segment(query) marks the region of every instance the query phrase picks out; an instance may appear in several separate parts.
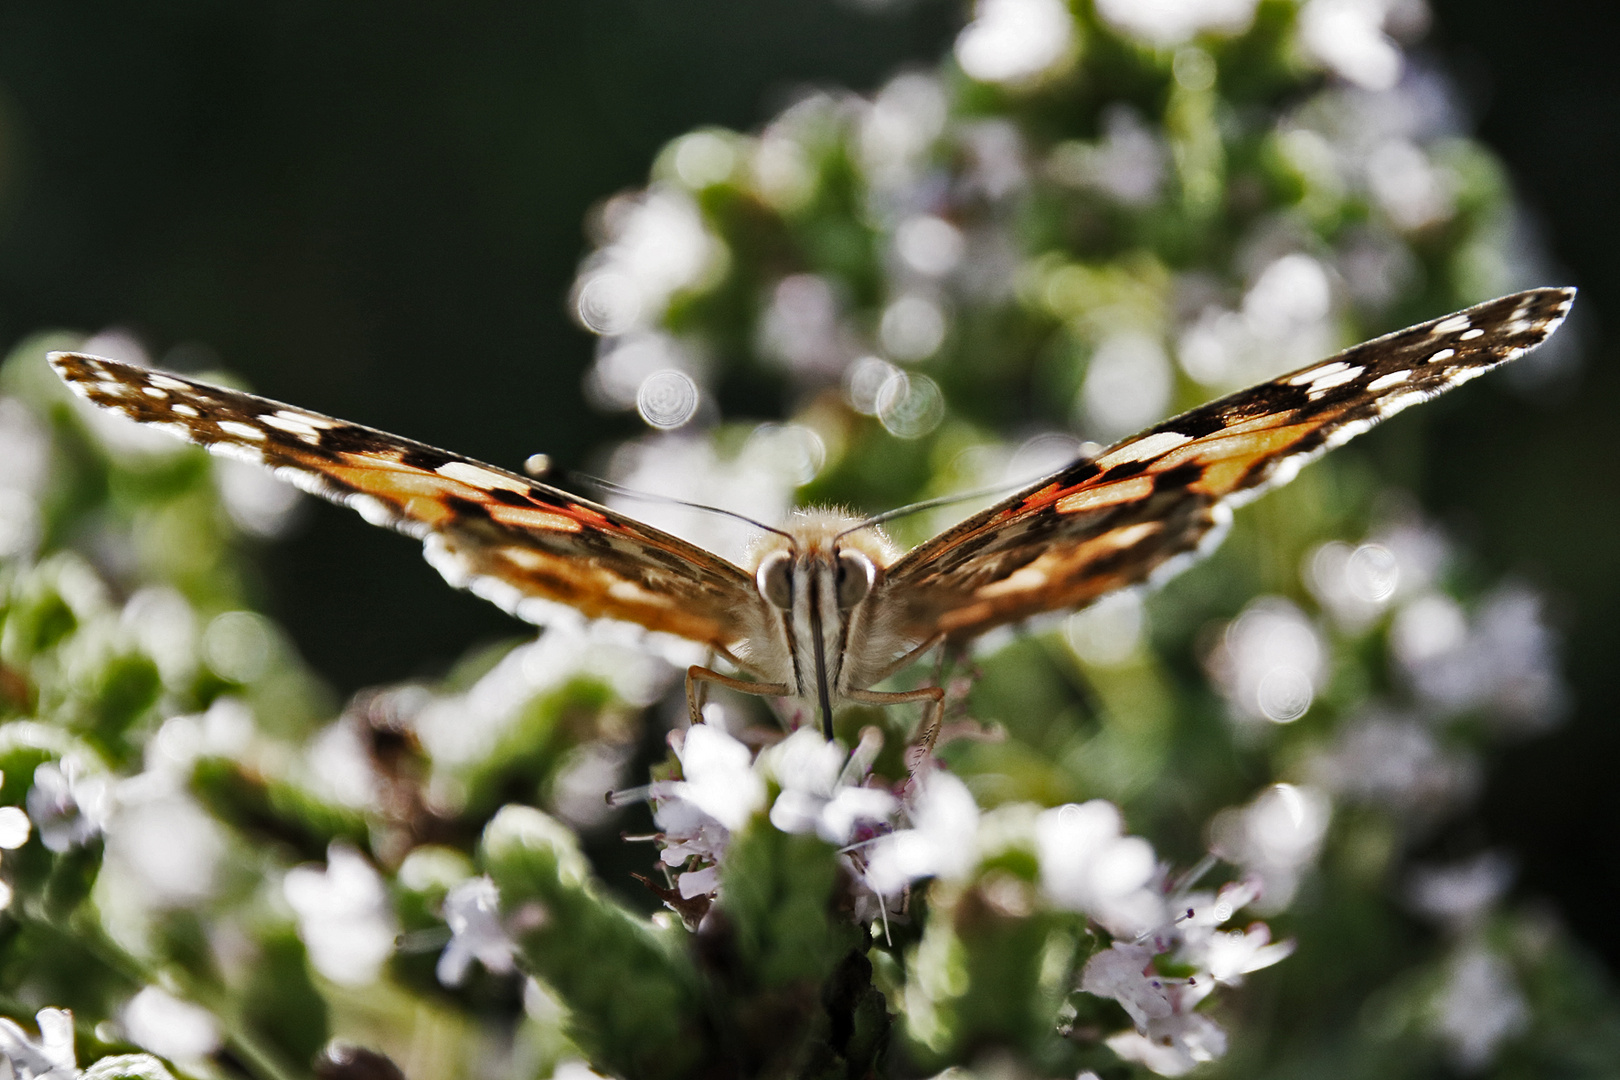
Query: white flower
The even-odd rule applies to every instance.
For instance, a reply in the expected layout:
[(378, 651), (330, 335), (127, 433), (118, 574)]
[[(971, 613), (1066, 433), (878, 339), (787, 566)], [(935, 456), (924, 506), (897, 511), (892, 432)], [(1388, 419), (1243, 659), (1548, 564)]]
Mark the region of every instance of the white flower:
[(1279, 724), (1291, 723), (1305, 715), (1327, 676), (1327, 650), (1315, 626), (1292, 602), (1278, 597), (1262, 597), (1250, 603), (1227, 627), (1219, 645), (1209, 658), (1210, 671), (1239, 719), (1263, 719)]
[(1509, 964), (1500, 956), (1479, 945), (1470, 945), (1455, 956), (1449, 964), (1448, 981), (1435, 1004), (1434, 1026), (1437, 1033), (1447, 1042), (1456, 1065), (1461, 1071), (1476, 1072), (1491, 1064), (1502, 1043), (1526, 1030), (1530, 1022), (1529, 1009)]
[(1107, 801), (1093, 800), (1084, 804), (1071, 804), (1041, 812), (1035, 823), (1035, 839), (1043, 889), (1062, 908), (1085, 912), (1115, 934), (1134, 935), (1164, 920), (1164, 905), (1159, 895), (1149, 887), (1158, 870), (1153, 848), (1143, 838), (1122, 836), (1123, 823), (1119, 810)]
[(196, 1004), (178, 999), (157, 986), (146, 986), (124, 1005), (121, 1016), (124, 1029), (131, 1041), (156, 1054), (174, 1061), (197, 1062), (213, 1053), (221, 1044), (221, 1035), (217, 1022), (209, 1011)]
[(673, 785), (673, 795), (707, 814), (729, 830), (741, 829), (753, 814), (764, 807), (766, 794), (764, 782), (752, 769), (752, 755), (747, 746), (711, 724), (697, 724), (688, 729), (677, 752), (685, 779)]
[(1153, 952), (1145, 946), (1129, 943), (1115, 942), (1110, 948), (1093, 955), (1082, 972), (1081, 989), (1088, 993), (1117, 1000), (1141, 1030), (1152, 1020), (1170, 1017), (1176, 1009), (1171, 1000), (1171, 992), (1181, 980), (1166, 980), (1153, 970)]
[(730, 833), (746, 824), (755, 813), (765, 807), (766, 793), (764, 781), (754, 770), (750, 749), (714, 724), (704, 723), (689, 727), (675, 747), (684, 780), (656, 782), (647, 789), (654, 808), (654, 819), (660, 830), (660, 862), (674, 870), (696, 860), (696, 865), (683, 872), (677, 871), (676, 888), (685, 900), (714, 892), (718, 885), (718, 864), (730, 840)]
[(1246, 931), (1216, 931), (1211, 935), (1207, 944), (1205, 967), (1213, 981), (1229, 985), (1240, 985), (1243, 976), (1274, 964), (1291, 955), (1295, 948), (1294, 941), (1271, 943), (1269, 927), (1262, 923), (1255, 923)]
[(1325, 835), (1330, 815), (1330, 801), (1318, 790), (1305, 785), (1277, 784), (1265, 790), (1245, 807), (1222, 810), (1211, 825), (1217, 854), (1256, 876), (1262, 884), (1262, 901), (1268, 911), (1280, 911), (1291, 901), (1302, 876), (1315, 859)]
[(40, 1034), (38, 1041), (32, 1040), (18, 1024), (8, 1018), (0, 1018), (0, 1061), (9, 1066), (9, 1075), (17, 1080), (72, 1080), (77, 1074), (72, 1015), (68, 1010), (46, 1008), (35, 1014)]
[(1105, 1043), (1122, 1058), (1140, 1063), (1157, 1074), (1172, 1077), (1182, 1076), (1200, 1064), (1221, 1057), (1226, 1052), (1227, 1042), (1225, 1032), (1213, 1021), (1198, 1013), (1176, 1015), (1153, 1023), (1147, 1032), (1125, 1031), (1108, 1038)]
[(444, 918), (452, 933), (451, 941), (442, 954), (436, 968), (436, 975), (441, 984), (454, 987), (463, 981), (473, 960), (477, 960), (491, 973), (504, 974), (513, 970), (516, 945), (501, 924), (498, 892), (492, 880), (486, 876), (471, 879), (456, 886), (446, 895), (443, 905)]
[(894, 895), (912, 880), (928, 876), (954, 880), (964, 877), (978, 861), (979, 810), (970, 792), (960, 779), (946, 772), (930, 774), (922, 783), (909, 816), (914, 826), (885, 836), (872, 846), (866, 881), (880, 895)]
[(1096, 6), (1099, 17), (1119, 31), (1158, 46), (1178, 45), (1201, 33), (1211, 31), (1228, 34), (1242, 33), (1253, 20), (1257, 0), (1098, 0)]
[(1307, 52), (1325, 66), (1348, 81), (1368, 90), (1380, 91), (1392, 88), (1399, 79), (1404, 65), (1400, 48), (1384, 34), (1383, 25), (1392, 3), (1387, 0), (1310, 0), (1299, 13), (1299, 30), (1301, 42)]
[(68, 757), (59, 762), (44, 762), (36, 768), (32, 785), (26, 799), (28, 816), (39, 829), (41, 841), (48, 850), (59, 854), (87, 843), (103, 832), (112, 807), (111, 793), (107, 777), (100, 773), (89, 773), (77, 758)]
[(978, 0), (974, 18), (962, 31), (955, 44), (955, 55), (962, 68), (970, 77), (984, 82), (1017, 83), (1031, 80), (1058, 66), (1070, 55), (1074, 35), (1073, 18), (1067, 5), (1060, 0)]
[(825, 741), (814, 728), (801, 728), (783, 742), (761, 754), (759, 763), (776, 779), (782, 790), (771, 807), (770, 822), (781, 831), (793, 833), (816, 832), (824, 841), (841, 846), (850, 843), (858, 824), (884, 822), (899, 805), (893, 795), (883, 789), (862, 787), (852, 783), (851, 765), (855, 772), (865, 772), (861, 753), (849, 759), (838, 743)]
[[(1122, 1057), (1139, 1062), (1161, 1075), (1180, 1076), (1199, 1063), (1223, 1055), (1227, 1043), (1224, 1031), (1194, 1009), (1220, 984), (1237, 985), (1244, 975), (1280, 961), (1293, 951), (1293, 942), (1271, 943), (1269, 927), (1258, 922), (1242, 932), (1217, 929), (1259, 894), (1257, 882), (1247, 879), (1227, 884), (1217, 892), (1172, 896), (1170, 905), (1178, 914), (1174, 919), (1132, 941), (1118, 941), (1090, 958), (1082, 974), (1081, 990), (1118, 1001), (1137, 1027), (1109, 1038), (1106, 1043)], [(1162, 955), (1176, 968), (1194, 972), (1185, 978), (1161, 976), (1155, 958)]]
[(297, 916), (299, 935), (308, 949), (311, 963), (321, 975), (341, 985), (358, 986), (373, 982), (394, 949), (398, 928), (382, 879), (364, 858), (352, 848), (334, 843), (329, 849), (326, 869), (306, 866), (291, 869), (284, 878), (283, 893)]

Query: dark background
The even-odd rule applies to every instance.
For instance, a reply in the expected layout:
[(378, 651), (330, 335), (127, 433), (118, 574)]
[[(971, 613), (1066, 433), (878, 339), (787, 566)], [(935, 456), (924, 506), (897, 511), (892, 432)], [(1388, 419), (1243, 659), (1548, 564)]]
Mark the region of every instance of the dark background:
[[(30, 2), (0, 6), (0, 347), (42, 328), (133, 328), (156, 352), (204, 345), (264, 393), (511, 466), (542, 449), (567, 466), (629, 427), (587, 411), (578, 384), (592, 345), (563, 309), (591, 203), (641, 181), (662, 142), (700, 124), (756, 127), (797, 84), (874, 88), (903, 63), (931, 64), (951, 42), (959, 17), (956, 4), (931, 0), (878, 15), (820, 0), (558, 0), (480, 4), (448, 15), (437, 2), (286, 0), (264, 5), (154, 0), (144, 4)], [(1556, 605), (1579, 703), (1569, 725), (1498, 760), (1487, 799), (1487, 838), (1517, 853), (1525, 898), (1552, 897), (1573, 927), (1620, 972), (1620, 800), (1613, 796), (1620, 756), (1620, 642), (1620, 368), (1608, 330), (1620, 305), (1620, 77), (1606, 5), (1529, 7), (1496, 0), (1438, 0), (1428, 50), (1462, 79), (1482, 138), (1504, 158), (1558, 265), (1581, 287), (1587, 349), (1580, 382), (1559, 401), (1527, 402), (1486, 381), (1424, 427), (1427, 508), (1470, 545), (1492, 573), (1513, 572), (1547, 589)], [(446, 589), (411, 545), (322, 504), (295, 538), (267, 549), (264, 605), (291, 630), (308, 660), (342, 690), (440, 670), (469, 646), (519, 629), (484, 603)]]

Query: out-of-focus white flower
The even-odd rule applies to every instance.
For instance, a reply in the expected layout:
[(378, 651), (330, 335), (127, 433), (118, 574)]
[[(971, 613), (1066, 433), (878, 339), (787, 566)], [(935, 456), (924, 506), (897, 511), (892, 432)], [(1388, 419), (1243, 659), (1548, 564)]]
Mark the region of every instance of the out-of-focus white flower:
[(927, 359), (937, 352), (944, 340), (947, 327), (946, 315), (939, 303), (929, 296), (914, 293), (900, 296), (887, 306), (880, 320), (879, 339), (888, 355), (901, 362), (914, 362)]
[(1407, 139), (1391, 139), (1376, 147), (1365, 161), (1366, 184), (1375, 201), (1396, 228), (1405, 231), (1419, 230), (1448, 220), (1455, 211), (1455, 191), (1459, 181), (1448, 169), (1435, 165), (1423, 149)]
[(199, 1005), (178, 999), (157, 986), (146, 986), (127, 1002), (121, 1011), (122, 1025), (130, 1041), (156, 1054), (177, 1062), (199, 1062), (219, 1048), (221, 1041), (219, 1026), (210, 1012)]
[[(722, 455), (712, 439), (672, 433), (651, 435), (619, 446), (610, 460), (609, 479), (632, 491), (654, 493), (661, 498), (652, 500), (615, 495), (607, 500), (609, 505), (633, 514), (636, 518), (738, 562), (744, 562), (750, 545), (760, 536), (759, 529), (745, 521), (669, 501), (685, 500), (772, 524), (786, 517), (794, 505), (794, 491), (804, 480), (807, 460), (814, 462), (817, 440), (798, 433), (806, 430), (791, 424), (778, 427), (782, 439), (768, 433), (741, 453)], [(688, 647), (679, 667), (702, 661), (702, 650)], [(659, 637), (660, 654), (676, 661), (675, 638), (666, 643)], [(798, 453), (790, 452), (790, 442), (799, 442)]]
[(442, 775), (434, 776), (433, 796), (452, 802), (450, 773), (493, 754), (530, 702), (578, 677), (593, 678), (610, 685), (618, 695), (633, 704), (645, 704), (656, 699), (675, 677), (673, 665), (651, 651), (669, 645), (669, 658), (692, 664), (700, 659), (700, 650), (619, 624), (565, 618), (547, 627), (536, 641), (511, 650), (488, 672), (463, 693), (414, 702), (410, 724)]
[(1047, 172), (1059, 182), (1073, 186), (1094, 188), (1129, 206), (1145, 206), (1157, 202), (1169, 173), (1170, 153), (1155, 130), (1145, 123), (1136, 111), (1126, 105), (1108, 106), (1103, 115), (1104, 138), (1094, 145), (1078, 142), (1064, 143), (1055, 148), (1047, 162)]
[(911, 271), (928, 278), (939, 278), (948, 275), (962, 260), (965, 244), (962, 234), (954, 225), (942, 218), (931, 214), (919, 214), (905, 220), (895, 229), (894, 238), (895, 251), (903, 265)]
[(1274, 258), (1259, 270), (1236, 313), (1210, 304), (1183, 332), (1177, 347), (1179, 363), (1190, 377), (1208, 387), (1225, 388), (1246, 385), (1297, 368), (1331, 351), (1335, 340), (1332, 285), (1325, 268), (1317, 259), (1297, 251)]
[(1043, 889), (1058, 907), (1086, 913), (1115, 935), (1133, 936), (1164, 922), (1164, 899), (1150, 886), (1157, 874), (1157, 861), (1151, 846), (1143, 838), (1123, 835), (1123, 821), (1118, 808), (1102, 799), (1080, 804), (1071, 804), (1043, 811), (1035, 821), (1035, 843)]
[(701, 379), (705, 367), (695, 350), (682, 340), (658, 330), (646, 330), (600, 339), (595, 360), (586, 377), (585, 388), (589, 400), (597, 407), (612, 410), (627, 410), (635, 407), (642, 388), (650, 378), (660, 373), (672, 371)]
[(1504, 894), (1513, 880), (1514, 870), (1511, 860), (1501, 853), (1488, 851), (1473, 858), (1444, 866), (1421, 867), (1413, 871), (1408, 883), (1407, 894), (1413, 908), (1455, 930), (1471, 928), (1480, 923)]
[(48, 850), (59, 854), (92, 841), (104, 831), (113, 807), (112, 793), (107, 774), (89, 771), (77, 758), (69, 757), (59, 762), (44, 762), (36, 768), (33, 782), (26, 799), (28, 816), (39, 830), (41, 841)]
[(1304, 576), (1308, 588), (1339, 624), (1353, 630), (1364, 629), (1394, 599), (1400, 586), (1400, 563), (1396, 555), (1381, 543), (1371, 542), (1354, 546), (1340, 541), (1332, 541), (1318, 547), (1307, 557)]
[(965, 73), (981, 82), (1018, 83), (1030, 81), (1059, 66), (1072, 57), (1074, 33), (1073, 17), (1063, 0), (977, 0), (974, 17), (956, 39), (955, 55)]
[(622, 785), (622, 778), (633, 754), (633, 747), (598, 739), (578, 746), (568, 752), (556, 769), (549, 796), (550, 810), (577, 830), (586, 831), (603, 826), (613, 818), (616, 809), (606, 796)]
[(1132, 433), (1162, 417), (1169, 405), (1172, 388), (1172, 371), (1167, 353), (1158, 338), (1142, 333), (1124, 332), (1110, 336), (1098, 345), (1087, 367), (1078, 402), (1080, 418), (1088, 433), (1107, 441)]
[(1330, 749), (1312, 759), (1307, 769), (1312, 780), (1341, 798), (1378, 805), (1408, 815), (1408, 824), (1428, 821), (1472, 795), (1481, 779), (1478, 763), (1463, 752), (1442, 747), (1431, 730), (1416, 721), (1375, 712), (1343, 725)]
[(1069, 617), (1065, 625), (1067, 640), (1077, 656), (1088, 663), (1103, 667), (1126, 663), (1136, 656), (1146, 636), (1147, 615), (1139, 589), (1129, 589), (1110, 594)]
[(1561, 720), (1568, 707), (1568, 692), (1559, 674), (1556, 637), (1544, 621), (1541, 597), (1522, 586), (1506, 585), (1485, 596), (1471, 621), (1455, 601), (1439, 592), (1417, 597), (1401, 608), (1392, 627), (1390, 641), (1393, 654), (1419, 694), (1431, 704), (1451, 713), (1477, 708), (1485, 709), (1510, 729), (1537, 731)]
[(779, 361), (795, 374), (828, 376), (838, 373), (858, 354), (860, 347), (857, 337), (844, 322), (844, 304), (833, 282), (824, 276), (802, 273), (783, 277), (771, 292), (770, 301), (761, 318), (758, 344), (762, 353)]
[(882, 88), (861, 115), (859, 134), (860, 159), (878, 196), (886, 199), (910, 185), (924, 166), (927, 154), (944, 129), (947, 115), (946, 92), (936, 77), (919, 73), (907, 73), (895, 77)]
[(501, 923), (498, 891), (493, 881), (486, 876), (467, 880), (451, 889), (443, 901), (443, 916), (453, 935), (436, 965), (436, 976), (441, 984), (452, 987), (461, 985), (472, 963), (475, 959), (493, 974), (506, 974), (513, 970), (516, 945)]
[(121, 624), (132, 632), (138, 645), (156, 664), (166, 684), (173, 686), (185, 685), (196, 673), (199, 630), (196, 612), (180, 592), (169, 586), (149, 586), (134, 593), (125, 604), (120, 619)]
[(1327, 676), (1326, 649), (1314, 624), (1290, 601), (1277, 597), (1262, 597), (1251, 602), (1227, 628), (1219, 644), (1208, 659), (1208, 668), (1239, 719), (1265, 719), (1279, 724), (1295, 721), (1307, 712)]
[[(27, 841), (32, 831), (32, 824), (27, 815), (20, 807), (0, 807), (0, 850), (14, 850), (23, 846)], [(9, 907), (14, 895), (11, 886), (4, 881), (0, 881), (0, 912)], [(3, 774), (0, 774), (0, 782), (3, 782)]]
[(909, 813), (912, 828), (899, 830), (878, 840), (871, 848), (866, 880), (879, 895), (896, 895), (907, 883), (926, 876), (956, 881), (966, 875), (978, 861), (979, 810), (970, 791), (958, 777), (938, 771), (922, 779)]
[(1180, 44), (1201, 33), (1240, 34), (1252, 23), (1258, 0), (1098, 0), (1096, 6), (1099, 17), (1120, 32), (1160, 47)]
[(634, 196), (621, 196), (609, 202), (602, 212), (602, 227), (607, 242), (587, 259), (575, 281), (573, 299), (575, 314), (585, 327), (602, 335), (615, 335), (654, 325), (676, 293), (703, 285), (723, 271), (727, 255), (724, 245), (708, 228), (691, 196), (681, 189), (659, 187)]
[(230, 458), (216, 456), (212, 461), (214, 482), (229, 517), (244, 532), (256, 537), (274, 539), (285, 536), (298, 519), (305, 497), (299, 489), (261, 466)]
[(357, 809), (376, 808), (380, 790), (379, 778), (358, 722), (352, 717), (344, 717), (329, 725), (310, 740), (304, 755), (304, 766), (311, 788), (315, 793), (340, 805)]
[(179, 779), (172, 772), (151, 770), (120, 783), (117, 812), (107, 826), (106, 876), (119, 884), (112, 892), (120, 903), (127, 902), (136, 908), (171, 909), (197, 904), (212, 894), (226, 845), (218, 822), (179, 787)]
[(1313, 864), (1329, 824), (1330, 801), (1317, 789), (1305, 785), (1275, 784), (1246, 806), (1221, 811), (1212, 822), (1213, 850), (1223, 858), (1255, 876), (1261, 884), (1261, 893), (1256, 901), (1257, 909), (1268, 912), (1282, 911), (1290, 903), (1306, 870)]
[(0, 557), (14, 557), (32, 552), (38, 542), (41, 525), (38, 503), (47, 479), (50, 449), (49, 436), (45, 428), (25, 404), (12, 398), (0, 398)]
[(68, 1010), (47, 1008), (35, 1014), (40, 1034), (36, 1042), (15, 1022), (8, 1018), (0, 1018), (0, 1062), (6, 1065), (15, 1080), (75, 1080), (77, 1073), (72, 1014)]
[(1491, 1063), (1503, 1043), (1529, 1029), (1530, 1011), (1510, 965), (1499, 955), (1476, 943), (1461, 949), (1448, 963), (1447, 982), (1434, 1005), (1433, 1030), (1447, 1043), (1455, 1065), (1463, 1072), (1478, 1072)]
[(1378, 91), (1391, 89), (1399, 80), (1403, 67), (1402, 51), (1384, 32), (1385, 17), (1394, 5), (1387, 0), (1309, 0), (1299, 14), (1299, 36), (1305, 51), (1337, 75), (1365, 89)]
[(312, 966), (325, 977), (342, 985), (357, 986), (372, 983), (394, 950), (398, 927), (383, 881), (361, 854), (341, 843), (330, 846), (325, 870), (311, 866), (295, 867), (286, 874), (282, 889), (297, 918), (299, 935), (306, 945)]
[[(781, 831), (792, 833), (816, 832), (824, 841), (839, 845), (849, 844), (859, 824), (885, 822), (899, 804), (887, 790), (858, 786), (859, 777), (846, 770), (850, 758), (837, 743), (825, 741), (815, 729), (805, 726), (760, 755), (760, 767), (782, 787), (770, 810), (770, 822)], [(859, 773), (860, 754), (853, 759)]]

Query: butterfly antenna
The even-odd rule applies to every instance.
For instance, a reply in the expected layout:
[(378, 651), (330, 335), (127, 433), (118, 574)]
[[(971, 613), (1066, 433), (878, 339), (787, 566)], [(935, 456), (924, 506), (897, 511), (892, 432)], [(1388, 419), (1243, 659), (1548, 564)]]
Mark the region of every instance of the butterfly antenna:
[(606, 493), (628, 498), (679, 506), (729, 517), (744, 522), (764, 531), (792, 539), (792, 534), (737, 512), (726, 509), (667, 496), (639, 491), (590, 474), (569, 472), (568, 479), (592, 486)]
[(866, 518), (837, 534), (837, 540), (856, 531), (877, 526), (900, 517), (946, 505), (999, 495), (1025, 487), (1040, 477), (1032, 477), (1022, 480), (938, 497), (909, 504)]

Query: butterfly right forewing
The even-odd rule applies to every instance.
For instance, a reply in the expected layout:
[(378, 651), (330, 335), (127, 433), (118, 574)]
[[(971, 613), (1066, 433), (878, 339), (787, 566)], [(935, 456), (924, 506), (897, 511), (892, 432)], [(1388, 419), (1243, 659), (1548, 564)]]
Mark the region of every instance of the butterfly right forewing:
[(1511, 295), (1353, 347), (1338, 355), (1167, 420), (1089, 460), (1083, 460), (970, 518), (916, 548), (889, 568), (881, 594), (913, 641), (941, 635), (959, 639), (1048, 611), (1080, 607), (1115, 589), (1141, 582), (1174, 560), (1217, 541), (1233, 506), (1292, 477), (1304, 463), (1410, 405), (1434, 396), (1540, 345), (1567, 315), (1575, 290), (1554, 288)]

